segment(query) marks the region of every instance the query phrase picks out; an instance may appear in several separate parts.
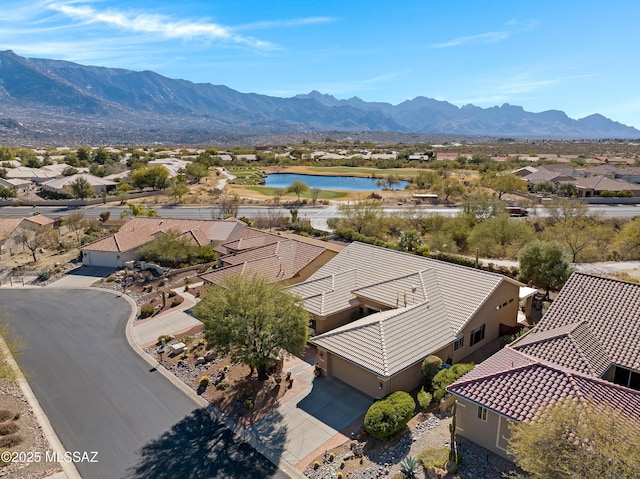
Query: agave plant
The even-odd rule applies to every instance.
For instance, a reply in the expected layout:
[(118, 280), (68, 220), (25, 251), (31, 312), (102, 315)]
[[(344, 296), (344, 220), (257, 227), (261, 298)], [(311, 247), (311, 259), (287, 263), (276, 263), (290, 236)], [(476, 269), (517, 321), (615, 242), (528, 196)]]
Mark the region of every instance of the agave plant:
[(400, 472), (405, 475), (409, 479), (415, 479), (416, 475), (419, 471), (421, 466), (420, 462), (415, 458), (411, 456), (406, 456), (400, 463)]

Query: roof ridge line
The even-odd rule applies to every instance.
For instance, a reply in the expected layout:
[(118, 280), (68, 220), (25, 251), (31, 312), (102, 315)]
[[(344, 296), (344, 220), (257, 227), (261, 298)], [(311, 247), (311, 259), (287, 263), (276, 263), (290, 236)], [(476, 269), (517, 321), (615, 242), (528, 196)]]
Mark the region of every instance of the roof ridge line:
[(382, 360), (382, 365), (385, 376), (388, 376), (389, 371), (388, 358), (386, 347), (385, 337), (384, 332), (384, 321), (379, 319), (378, 325), (380, 337), (380, 341)]

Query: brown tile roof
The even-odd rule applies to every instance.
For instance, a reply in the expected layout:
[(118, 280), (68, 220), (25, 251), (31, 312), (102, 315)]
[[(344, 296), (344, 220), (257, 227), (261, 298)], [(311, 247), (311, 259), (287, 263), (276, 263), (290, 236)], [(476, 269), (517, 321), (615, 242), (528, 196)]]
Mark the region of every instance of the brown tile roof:
[(4, 240), (12, 236), (13, 232), (16, 230), (19, 225), (23, 220), (22, 218), (0, 218), (0, 240)]
[(619, 365), (636, 370), (640, 370), (640, 285), (613, 279), (605, 278), (579, 273), (573, 273), (536, 328), (537, 334), (574, 324), (584, 322), (610, 360)]
[[(482, 363), (482, 372), (474, 370), (446, 388), (455, 395), (478, 404), (513, 420), (520, 421), (535, 419), (541, 411), (559, 400), (570, 398), (580, 401), (590, 400), (596, 403), (603, 403), (622, 410), (631, 417), (640, 418), (640, 392), (548, 363), (536, 360), (507, 347)], [(514, 361), (514, 353), (525, 357)]]
[(612, 179), (605, 176), (597, 175), (576, 180), (575, 184), (578, 189), (592, 189), (595, 191), (621, 191), (628, 190), (633, 191), (640, 190), (640, 185), (621, 180)]
[(201, 220), (189, 220), (141, 217), (135, 217), (125, 223), (117, 233), (84, 246), (81, 250), (121, 252), (128, 251), (150, 242), (157, 234), (169, 231), (177, 231), (182, 234), (187, 234), (193, 238), (194, 242), (200, 245), (210, 244), (212, 242), (225, 239), (237, 229), (242, 228), (243, 223), (237, 221)]
[[(324, 252), (323, 248), (290, 239), (284, 239), (272, 234), (279, 240), (275, 243), (245, 251), (234, 255), (228, 255), (221, 260), (229, 266), (201, 276), (203, 280), (216, 284), (220, 282), (229, 272), (218, 273), (230, 267), (242, 265), (241, 274), (253, 273), (265, 276), (272, 281), (281, 281), (293, 278), (304, 268)], [(235, 269), (236, 274), (241, 270)]]
[[(244, 249), (261, 246), (278, 241), (280, 237), (271, 233), (248, 227), (234, 233), (224, 242), (214, 248), (219, 254), (224, 255)], [(255, 240), (255, 238), (260, 238), (262, 239)]]

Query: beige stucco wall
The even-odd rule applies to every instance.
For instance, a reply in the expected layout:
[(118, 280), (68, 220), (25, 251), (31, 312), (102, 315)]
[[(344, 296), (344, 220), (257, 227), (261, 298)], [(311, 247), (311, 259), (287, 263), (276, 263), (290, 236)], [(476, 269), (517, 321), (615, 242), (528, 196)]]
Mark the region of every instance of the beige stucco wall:
[[(490, 341), (499, 337), (499, 332), (500, 324), (511, 326), (517, 325), (517, 317), (519, 305), (519, 286), (506, 281), (503, 281), (493, 294), (484, 304), (461, 332), (464, 336), (464, 343), (463, 347), (454, 352), (452, 344), (449, 350), (452, 356), (453, 364), (459, 362), (472, 353), (485, 345)], [(470, 347), (471, 337), (471, 332), (481, 326), (485, 323), (485, 336), (483, 340)], [(501, 306), (506, 302), (506, 306)], [(499, 305), (500, 309), (496, 309)]]
[(87, 265), (113, 267), (121, 267), (125, 262), (138, 259), (137, 250), (131, 250), (123, 253), (113, 252), (86, 250), (88, 251), (83, 251), (83, 264)]
[(315, 317), (316, 321), (316, 330), (317, 334), (321, 334), (328, 331), (348, 323), (352, 321), (354, 313), (357, 311), (357, 308), (353, 308), (346, 310), (342, 311), (333, 315), (322, 318), (323, 317)]
[(327, 367), (326, 374), (342, 381), (374, 398), (380, 398), (389, 392), (387, 384), (375, 375), (348, 361), (335, 355), (327, 354), (326, 363)]
[(456, 415), (457, 423), (456, 433), (465, 438), (506, 459), (513, 460), (506, 452), (506, 446), (508, 438), (508, 425), (509, 420), (491, 411), (487, 411), (487, 420), (485, 421), (477, 417), (478, 411), (478, 405), (464, 399), (458, 398), (457, 403)]

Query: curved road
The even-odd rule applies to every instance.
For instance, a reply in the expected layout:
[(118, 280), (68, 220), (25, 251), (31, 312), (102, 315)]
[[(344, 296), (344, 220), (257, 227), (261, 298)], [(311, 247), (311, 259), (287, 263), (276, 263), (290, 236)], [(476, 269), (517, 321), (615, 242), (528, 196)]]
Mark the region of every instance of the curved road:
[(98, 290), (26, 289), (15, 290), (1, 289), (0, 294), (0, 311), (9, 313), (9, 335), (18, 338), (24, 346), (18, 360), (38, 400), (67, 451), (98, 451), (97, 463), (76, 463), (79, 472), (85, 479), (242, 478), (287, 478), (276, 467), (247, 444), (237, 442), (231, 431), (213, 420), (209, 414), (154, 369), (130, 348), (125, 338), (125, 326), (130, 313), (129, 303), (117, 296)]

